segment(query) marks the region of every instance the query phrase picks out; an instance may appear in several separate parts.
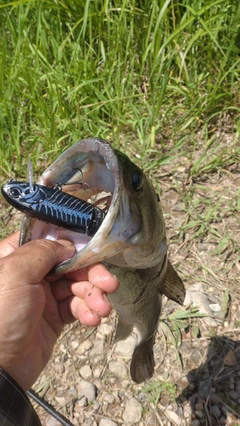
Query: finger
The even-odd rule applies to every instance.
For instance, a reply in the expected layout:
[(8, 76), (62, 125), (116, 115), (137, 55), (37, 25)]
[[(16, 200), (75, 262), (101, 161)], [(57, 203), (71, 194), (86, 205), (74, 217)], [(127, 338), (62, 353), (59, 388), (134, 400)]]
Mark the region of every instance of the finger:
[(19, 246), (19, 236), (20, 232), (19, 231), (6, 238), (0, 242), (0, 258), (4, 257), (16, 250)]
[(33, 283), (38, 282), (57, 264), (73, 256), (75, 252), (75, 248), (70, 241), (68, 246), (64, 246), (55, 242), (47, 240), (34, 240), (20, 247), (4, 259), (4, 264), (12, 278), (18, 278), (20, 270), (23, 282)]
[[(105, 293), (100, 289), (91, 285), (91, 283), (87, 282), (69, 284), (69, 288), (71, 288), (72, 294), (74, 294), (77, 298), (81, 299), (85, 299), (85, 302), (88, 308), (95, 312), (101, 317), (105, 317), (110, 314), (111, 309), (111, 305)], [(73, 311), (73, 315), (75, 315), (74, 313)]]
[(100, 323), (101, 319), (99, 315), (95, 312), (88, 308), (84, 300), (76, 297), (71, 297), (59, 303), (59, 313), (64, 324), (69, 324), (77, 320), (79, 320), (81, 324), (92, 327), (96, 326)]
[(73, 297), (70, 301), (69, 304), (70, 310), (72, 313), (73, 317), (79, 320), (81, 324), (92, 327), (96, 326), (101, 322), (101, 318), (98, 313), (92, 310), (86, 305), (85, 300), (81, 299), (77, 297)]
[(90, 281), (92, 285), (93, 285), (101, 289), (107, 293), (112, 293), (116, 291), (119, 287), (119, 283), (116, 277), (109, 272), (103, 264), (98, 263), (90, 266), (67, 274), (67, 278), (77, 281)]
[(51, 284), (52, 293), (55, 299), (59, 302), (61, 302), (73, 296), (73, 295), (80, 299), (85, 299), (85, 302), (88, 308), (96, 312), (99, 316), (104, 317), (110, 314), (111, 309), (111, 305), (105, 293), (100, 289), (92, 285), (88, 281), (78, 282), (74, 282), (66, 279), (62, 279), (58, 281)]

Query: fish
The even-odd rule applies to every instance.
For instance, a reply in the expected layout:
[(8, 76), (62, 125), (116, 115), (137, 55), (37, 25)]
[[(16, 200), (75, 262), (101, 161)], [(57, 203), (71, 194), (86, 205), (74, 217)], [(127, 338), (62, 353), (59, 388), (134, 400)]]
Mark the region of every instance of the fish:
[(56, 224), (46, 223), (28, 215), (23, 218), (20, 233), (20, 246), (34, 239), (43, 238), (54, 240), (65, 238), (71, 240), (76, 248), (76, 255), (57, 265), (52, 272), (56, 274), (70, 272), (102, 261), (111, 273), (118, 278), (120, 285), (116, 292), (107, 296), (118, 315), (118, 322), (115, 335), (115, 342), (125, 339), (132, 333), (133, 329), (137, 330), (138, 340), (131, 359), (130, 372), (132, 380), (137, 383), (141, 383), (153, 377), (155, 364), (153, 347), (160, 317), (163, 294), (182, 305), (185, 297), (185, 289), (182, 280), (168, 259), (165, 223), (158, 196), (152, 184), (146, 174), (123, 153), (115, 149), (105, 140), (93, 137), (81, 140), (64, 151), (42, 174), (36, 184), (55, 189), (60, 184), (62, 191), (101, 208), (105, 213), (101, 225), (93, 236), (58, 227)]

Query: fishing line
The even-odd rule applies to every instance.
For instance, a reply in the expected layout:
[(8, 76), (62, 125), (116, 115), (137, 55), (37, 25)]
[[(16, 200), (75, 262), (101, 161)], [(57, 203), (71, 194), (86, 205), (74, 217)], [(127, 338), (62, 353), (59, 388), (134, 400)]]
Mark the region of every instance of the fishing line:
[(67, 418), (60, 413), (50, 404), (42, 397), (31, 388), (27, 393), (34, 401), (38, 403), (38, 405), (45, 409), (45, 411), (46, 411), (56, 419), (64, 426), (74, 426)]
[(28, 177), (29, 185), (29, 189), (31, 193), (34, 191), (33, 182), (34, 184), (33, 179), (33, 166), (31, 161), (29, 157), (28, 159)]

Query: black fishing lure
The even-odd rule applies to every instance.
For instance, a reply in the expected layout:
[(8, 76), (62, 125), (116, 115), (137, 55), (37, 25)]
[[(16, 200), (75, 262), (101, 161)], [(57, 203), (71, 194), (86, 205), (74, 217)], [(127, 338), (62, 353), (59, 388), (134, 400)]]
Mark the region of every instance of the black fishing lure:
[(30, 182), (22, 182), (11, 179), (1, 187), (2, 194), (6, 201), (19, 210), (30, 216), (55, 225), (77, 232), (93, 236), (97, 232), (105, 217), (104, 211), (88, 202), (68, 194), (57, 188), (51, 188)]

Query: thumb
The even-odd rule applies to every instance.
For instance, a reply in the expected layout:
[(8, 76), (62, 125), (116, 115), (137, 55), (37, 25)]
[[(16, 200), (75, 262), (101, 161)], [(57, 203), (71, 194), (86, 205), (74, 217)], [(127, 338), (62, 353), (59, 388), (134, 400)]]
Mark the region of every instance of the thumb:
[(48, 240), (34, 240), (20, 247), (10, 254), (2, 259), (0, 259), (0, 265), (3, 261), (6, 268), (7, 268), (12, 279), (15, 274), (18, 279), (20, 275), (23, 281), (30, 283), (38, 282), (47, 275), (52, 268), (63, 261), (68, 259), (74, 255), (75, 251), (74, 245), (69, 241), (63, 241), (64, 245)]

